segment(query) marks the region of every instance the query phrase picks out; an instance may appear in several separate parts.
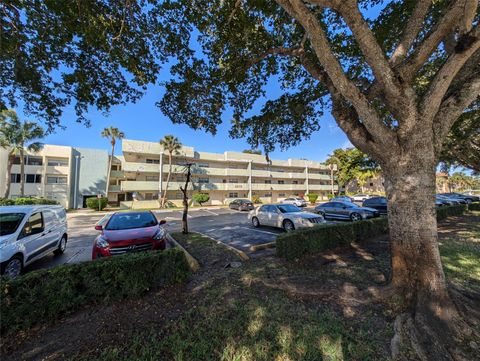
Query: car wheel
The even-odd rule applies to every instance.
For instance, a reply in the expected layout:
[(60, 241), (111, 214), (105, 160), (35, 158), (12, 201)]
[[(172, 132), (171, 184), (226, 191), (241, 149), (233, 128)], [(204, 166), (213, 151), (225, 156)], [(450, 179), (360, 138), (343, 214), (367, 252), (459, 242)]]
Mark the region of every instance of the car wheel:
[(60, 255), (64, 253), (66, 248), (67, 240), (65, 236), (62, 236), (62, 237), (57, 248), (54, 252), (55, 255)]
[(283, 226), (284, 230), (288, 232), (291, 231), (295, 230), (295, 226), (294, 226), (293, 222), (289, 221), (291, 220), (286, 220), (283, 222)]
[(358, 221), (362, 220), (362, 216), (358, 213), (353, 213), (350, 215), (350, 219), (353, 221)]
[(21, 274), (23, 269), (23, 265), (22, 260), (20, 256), (13, 256), (9, 261), (5, 262), (4, 266), (2, 268), (2, 274), (7, 277), (12, 279), (17, 277)]
[(252, 220), (252, 225), (255, 227), (259, 227), (260, 225), (260, 223), (257, 217), (253, 217)]

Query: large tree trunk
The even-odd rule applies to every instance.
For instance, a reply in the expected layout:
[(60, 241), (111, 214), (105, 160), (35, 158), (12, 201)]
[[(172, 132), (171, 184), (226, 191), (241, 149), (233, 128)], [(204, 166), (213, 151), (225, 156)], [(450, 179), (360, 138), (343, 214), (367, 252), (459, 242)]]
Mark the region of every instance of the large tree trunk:
[(8, 160), (6, 178), (6, 186), (4, 196), (5, 200), (6, 199), (8, 198), (10, 194), (11, 180), (11, 172), (13, 164), (15, 157), (15, 153), (14, 155), (13, 153), (8, 155)]
[(25, 197), (24, 196), (25, 173), (25, 165), (24, 152), (22, 148), (20, 151), (20, 162), (21, 168), (20, 193), (21, 197)]
[(166, 204), (167, 200), (167, 192), (171, 176), (172, 170), (172, 154), (173, 153), (169, 152), (169, 169), (166, 182), (165, 187), (163, 194), (161, 207), (164, 208)]
[[(388, 200), (388, 219), (390, 231), (392, 276), (391, 274), (391, 284), (406, 313), (398, 317), (396, 327), (397, 333), (392, 342), (392, 352), (395, 356), (405, 344), (407, 338), (409, 344), (423, 360), (452, 360), (450, 351), (458, 331), (458, 326), (461, 322), (458, 312), (448, 293), (439, 251), (438, 244), (435, 198), (435, 174), (436, 160), (431, 142), (423, 140), (408, 148), (398, 157), (392, 156), (390, 164), (382, 165), (385, 176), (385, 187)], [(419, 150), (420, 144), (425, 149)]]

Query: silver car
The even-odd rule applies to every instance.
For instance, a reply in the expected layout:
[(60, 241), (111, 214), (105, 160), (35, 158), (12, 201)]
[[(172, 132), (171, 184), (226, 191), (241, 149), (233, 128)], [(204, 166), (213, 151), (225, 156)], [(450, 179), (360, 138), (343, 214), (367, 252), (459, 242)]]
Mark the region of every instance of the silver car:
[(315, 207), (315, 212), (321, 215), (325, 218), (336, 219), (344, 219), (353, 221), (357, 221), (369, 218), (378, 217), (381, 215), (377, 209), (365, 207), (362, 207), (350, 202), (328, 202)]
[(294, 205), (288, 204), (265, 204), (249, 212), (249, 219), (254, 227), (265, 226), (270, 226), (284, 229), (286, 231), (292, 231), (298, 228), (307, 227), (312, 227), (318, 224), (325, 222), (323, 217), (316, 214), (302, 211), (301, 209)]
[(305, 207), (307, 206), (307, 202), (303, 198), (299, 197), (290, 197), (281, 201), (282, 204), (290, 204), (294, 205), (298, 207)]

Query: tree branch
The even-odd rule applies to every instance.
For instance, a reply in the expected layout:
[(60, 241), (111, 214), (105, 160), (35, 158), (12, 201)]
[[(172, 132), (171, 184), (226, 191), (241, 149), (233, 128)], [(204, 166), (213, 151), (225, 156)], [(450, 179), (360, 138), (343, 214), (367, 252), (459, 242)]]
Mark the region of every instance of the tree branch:
[(247, 68), (249, 68), (255, 64), (262, 61), (264, 59), (271, 55), (289, 56), (293, 56), (297, 57), (302, 55), (304, 52), (302, 45), (298, 47), (287, 48), (283, 47), (277, 47), (268, 49), (268, 50), (252, 59), (247, 63)]
[(344, 98), (354, 106), (363, 124), (376, 142), (387, 144), (393, 144), (397, 141), (393, 133), (387, 128), (383, 124), (376, 111), (370, 104), (365, 96), (346, 75), (338, 60), (333, 53), (325, 33), (315, 16), (305, 5), (301, 0), (275, 0), (279, 5), (302, 25), (309, 37), (313, 49), (318, 59), (322, 65), (330, 79), (335, 79), (335, 87)]
[(408, 52), (417, 36), (424, 25), (424, 19), (431, 5), (432, 0), (419, 0), (416, 5), (404, 29), (403, 36), (401, 40), (394, 51), (390, 59), (390, 63), (394, 66), (396, 65), (405, 59), (408, 53)]
[(420, 105), (420, 112), (424, 115), (429, 114), (436, 114), (442, 100), (456, 75), (472, 55), (480, 49), (480, 27), (477, 26), (459, 40), (455, 51), (447, 60), (437, 73), (431, 82), (427, 91)]
[(420, 68), (421, 68), (441, 42), (449, 33), (451, 33), (460, 22), (465, 12), (465, 6), (469, 0), (456, 0), (450, 7), (423, 41), (416, 47), (411, 55), (407, 58), (405, 62), (399, 65), (399, 71), (406, 82), (411, 81)]
[(474, 102), (480, 95), (480, 49), (476, 52), (463, 67), (452, 82), (449, 91), (441, 104), (433, 122), (433, 127), (435, 148), (438, 155), (441, 151), (444, 140), (453, 124), (460, 116), (468, 106)]

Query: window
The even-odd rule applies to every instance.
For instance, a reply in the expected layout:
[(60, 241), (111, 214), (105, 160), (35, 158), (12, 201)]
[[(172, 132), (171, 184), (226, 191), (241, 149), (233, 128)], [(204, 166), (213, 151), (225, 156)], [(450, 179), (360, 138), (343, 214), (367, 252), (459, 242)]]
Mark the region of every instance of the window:
[(41, 175), (39, 174), (26, 174), (25, 177), (25, 182), (28, 183), (41, 183)]
[(209, 178), (199, 178), (198, 181), (198, 183), (200, 183), (204, 184), (209, 183)]
[(111, 168), (111, 170), (117, 171), (121, 169), (118, 169), (121, 167), (118, 165), (113, 164)]
[(20, 174), (16, 174), (12, 173), (11, 176), (11, 183), (20, 183), (21, 181), (21, 176)]
[(27, 221), (23, 229), (21, 234), (21, 238), (32, 235), (37, 234), (42, 232), (44, 228), (43, 223), (43, 217), (41, 212), (39, 212), (31, 215)]
[(285, 193), (281, 193), (277, 195), (280, 197), (285, 197)]
[(207, 163), (198, 163), (197, 167), (198, 166), (200, 168), (209, 168), (209, 164)]
[(265, 180), (265, 182), (264, 180), (265, 184), (271, 184), (271, 180)]
[(41, 166), (43, 163), (42, 157), (27, 156), (27, 165), (34, 165)]
[(229, 183), (238, 183), (238, 179), (229, 179)]
[(272, 195), (272, 193), (266, 193), (265, 192), (264, 197), (271, 197)]
[(153, 200), (153, 194), (151, 193), (145, 193), (145, 200)]
[[(19, 156), (15, 156), (14, 161), (13, 159), (13, 164), (18, 164), (16, 165), (20, 164), (20, 158)], [(27, 157), (24, 157), (24, 161), (26, 158)]]
[(48, 159), (48, 166), (68, 166), (68, 159)]
[(146, 177), (146, 181), (159, 181), (159, 176), (155, 176), (147, 175)]
[(373, 185), (373, 182), (370, 182), (370, 187), (373, 187), (374, 183)]
[(160, 160), (158, 159), (146, 159), (146, 163), (151, 164), (159, 164), (160, 162)]
[(47, 184), (66, 184), (67, 182), (67, 177), (65, 176), (47, 176)]
[(278, 184), (285, 184), (284, 181), (285, 180), (278, 180)]
[(293, 182), (292, 180), (292, 184), (298, 184), (298, 181), (294, 180)]
[(1, 213), (0, 216), (0, 236), (3, 236), (12, 234), (16, 231), (23, 219), (25, 215), (24, 213)]
[(232, 192), (230, 193), (229, 194), (229, 198), (236, 198), (238, 197), (238, 193), (236, 192)]

